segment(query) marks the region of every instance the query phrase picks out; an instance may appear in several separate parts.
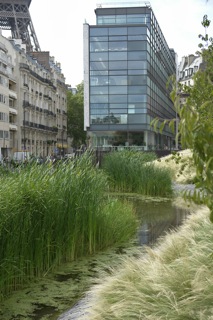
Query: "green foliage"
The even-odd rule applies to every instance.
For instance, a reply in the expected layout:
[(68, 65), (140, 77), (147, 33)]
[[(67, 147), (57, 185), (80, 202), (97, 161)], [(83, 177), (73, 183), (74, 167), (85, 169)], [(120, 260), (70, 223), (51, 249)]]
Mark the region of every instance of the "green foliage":
[(94, 253), (100, 250), (129, 239), (136, 231), (136, 218), (131, 206), (107, 197), (105, 193), (108, 188), (107, 180), (103, 173), (92, 165), (92, 159), (86, 154), (79, 158), (65, 162), (61, 162), (58, 166), (54, 167), (50, 164), (29, 166), (21, 168), (10, 175), (4, 175), (0, 177), (0, 244), (0, 291), (3, 296), (21, 287), (28, 281), (41, 276), (64, 261), (71, 261), (79, 257)]
[(156, 155), (154, 153), (133, 151), (127, 150), (116, 152), (110, 153), (104, 157), (102, 167), (108, 176), (110, 182), (110, 186), (113, 191), (125, 192), (138, 193), (145, 195), (152, 196), (168, 196), (172, 194), (171, 182), (171, 178), (169, 170), (162, 168), (158, 168), (153, 165), (152, 161), (156, 159)]
[[(198, 46), (203, 49), (199, 53), (203, 59), (203, 67), (193, 76), (194, 84), (192, 87), (178, 85), (174, 77), (169, 80), (173, 85), (173, 89), (171, 93), (171, 97), (174, 103), (174, 108), (179, 116), (178, 135), (175, 139), (181, 139), (182, 148), (188, 148), (192, 150), (193, 160), (196, 170), (196, 186), (201, 192), (195, 192), (192, 198), (195, 202), (207, 204), (211, 211), (210, 218), (213, 223), (213, 140), (213, 38), (209, 38), (205, 32), (205, 36), (199, 35), (199, 37), (205, 43)], [(204, 16), (202, 23), (206, 30), (210, 24), (207, 16)], [(180, 103), (180, 94), (184, 93), (187, 97), (186, 102), (182, 106)], [(155, 129), (159, 128), (159, 119), (155, 119), (152, 123)], [(161, 131), (165, 122), (160, 127)], [(187, 195), (190, 199), (190, 194)]]
[(4, 165), (0, 163), (0, 176), (5, 175), (11, 174), (10, 173), (10, 171), (7, 166), (8, 165)]
[[(207, 49), (204, 45), (203, 47), (202, 55), (204, 63), (204, 69), (197, 72), (194, 78), (194, 86), (185, 90), (189, 95), (185, 105), (178, 107), (178, 112), (180, 116), (180, 123), (179, 128), (182, 144), (192, 149), (194, 162), (196, 167), (196, 187), (201, 189), (201, 195), (198, 191), (194, 196), (194, 200), (199, 202), (201, 197), (203, 201), (211, 210), (210, 218), (213, 222), (213, 143), (212, 145), (213, 139), (213, 43), (211, 39), (211, 41)], [(205, 27), (209, 26), (210, 22), (205, 15), (203, 23)], [(205, 36), (203, 40), (208, 41)]]
[(77, 93), (75, 94), (71, 93), (73, 92), (68, 91), (67, 96), (67, 117), (68, 121), (67, 130), (68, 134), (72, 139), (72, 143), (73, 147), (77, 147), (86, 142), (86, 133), (84, 130), (84, 88), (83, 83), (82, 83), (77, 86)]

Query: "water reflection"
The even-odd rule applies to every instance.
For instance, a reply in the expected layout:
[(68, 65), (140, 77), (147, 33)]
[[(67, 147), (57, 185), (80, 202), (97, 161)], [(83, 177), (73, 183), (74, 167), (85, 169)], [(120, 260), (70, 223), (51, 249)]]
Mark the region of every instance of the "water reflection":
[[(25, 319), (40, 320), (77, 320), (86, 305), (84, 300), (80, 300), (84, 294), (92, 285), (96, 284), (98, 278), (101, 278), (106, 273), (111, 273), (113, 269), (117, 269), (121, 266), (124, 256), (137, 257), (139, 253), (143, 251), (142, 245), (154, 245), (159, 237), (169, 230), (177, 227), (181, 224), (188, 214), (187, 210), (181, 209), (172, 204), (172, 200), (166, 199), (149, 199), (135, 196), (123, 195), (123, 199), (130, 201), (134, 207), (139, 221), (139, 225), (137, 233), (134, 239), (125, 245), (115, 247), (90, 257), (83, 257), (76, 261), (62, 265), (55, 273), (49, 274), (27, 288), (15, 293), (10, 299), (1, 304), (0, 319), (17, 320)], [(70, 310), (64, 313), (62, 313), (66, 310)]]
[(139, 245), (151, 245), (155, 244), (157, 239), (164, 234), (170, 230), (175, 228), (181, 225), (181, 224), (188, 214), (188, 212), (186, 209), (182, 209), (172, 204), (172, 200), (160, 201), (147, 201), (135, 199), (130, 201), (133, 202), (137, 215), (139, 219), (139, 224), (140, 226), (137, 233), (138, 241)]
[[(189, 213), (189, 211), (185, 209), (182, 209), (172, 204), (172, 200), (152, 199), (139, 199), (133, 197), (129, 198), (125, 196), (121, 197), (124, 198), (132, 203), (136, 212), (136, 214), (139, 220), (139, 226), (134, 243), (134, 247), (140, 247), (146, 245), (153, 246), (160, 237), (170, 230), (176, 228), (181, 225)], [(67, 312), (61, 315), (57, 320), (77, 320), (80, 315), (84, 315), (87, 310), (87, 306), (90, 298), (86, 295), (83, 299), (79, 300), (77, 304), (71, 309)], [(116, 253), (121, 254), (127, 254), (127, 248), (119, 247), (119, 250), (116, 250)], [(117, 259), (112, 256), (108, 261), (108, 263), (112, 264), (112, 261)], [(131, 252), (130, 256), (134, 256), (133, 252), (133, 248), (131, 246), (130, 251)]]

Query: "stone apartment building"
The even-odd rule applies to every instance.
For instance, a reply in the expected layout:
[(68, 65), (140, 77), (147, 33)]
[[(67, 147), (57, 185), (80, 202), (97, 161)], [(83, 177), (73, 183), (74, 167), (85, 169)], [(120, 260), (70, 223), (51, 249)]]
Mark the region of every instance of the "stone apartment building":
[(66, 152), (67, 148), (67, 88), (60, 64), (54, 61), (54, 57), (50, 56), (49, 52), (30, 52), (26, 53), (26, 45), (22, 44), (22, 40), (4, 38), (0, 33), (0, 160), (4, 157), (12, 158), (15, 151), (25, 151), (37, 156), (45, 157), (52, 154), (63, 156)]
[[(205, 67), (203, 61), (202, 56), (198, 55), (190, 54), (187, 56), (183, 56), (179, 64), (178, 69), (178, 82), (182, 84), (183, 85), (189, 86), (193, 86), (194, 82), (193, 77), (198, 70), (202, 70)], [(183, 104), (185, 101), (186, 97), (184, 93), (180, 93), (181, 95), (181, 103)]]

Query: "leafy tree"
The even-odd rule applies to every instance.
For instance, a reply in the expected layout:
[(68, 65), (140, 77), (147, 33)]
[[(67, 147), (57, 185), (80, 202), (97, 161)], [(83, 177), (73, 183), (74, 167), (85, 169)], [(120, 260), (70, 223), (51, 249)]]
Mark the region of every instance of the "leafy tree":
[(67, 123), (68, 121), (67, 130), (68, 136), (72, 138), (72, 144), (75, 148), (86, 142), (86, 133), (84, 130), (84, 86), (82, 81), (77, 87), (77, 92), (78, 93), (74, 94), (70, 91), (68, 91), (67, 96)]
[[(213, 223), (213, 39), (208, 37), (207, 33), (205, 31), (205, 36), (199, 35), (203, 43), (199, 44), (201, 50), (200, 54), (202, 55), (205, 67), (197, 72), (194, 77), (194, 83), (193, 87), (181, 86), (177, 84), (174, 78), (171, 81), (173, 85), (173, 89), (171, 93), (171, 97), (174, 103), (175, 109), (179, 116), (178, 135), (181, 140), (182, 147), (191, 149), (196, 170), (196, 187), (203, 191), (202, 193), (197, 189), (192, 198), (196, 201), (207, 205), (210, 210), (210, 218)], [(180, 102), (180, 90), (185, 93), (188, 97), (185, 104), (181, 105)], [(202, 23), (206, 30), (210, 24), (207, 16), (204, 16)], [(159, 126), (159, 119), (157, 119), (152, 123), (155, 127)], [(161, 130), (168, 121), (168, 120), (164, 120), (160, 126)], [(174, 124), (174, 118), (170, 123), (171, 128)]]
[[(178, 111), (180, 118), (179, 130), (181, 138), (182, 144), (192, 149), (193, 158), (196, 168), (196, 176), (197, 180), (196, 187), (200, 188), (204, 191), (202, 195), (197, 191), (193, 199), (197, 200), (201, 199), (211, 210), (210, 218), (213, 223), (213, 39), (208, 37), (206, 32), (205, 36), (199, 35), (204, 43), (199, 45), (201, 49), (200, 55), (201, 54), (204, 62), (205, 68), (197, 72), (194, 77), (194, 86), (190, 88), (185, 88), (185, 92), (189, 94), (187, 101), (183, 106), (178, 105)], [(206, 16), (204, 16), (202, 24), (206, 29), (210, 24), (210, 22)], [(176, 93), (173, 97), (174, 101), (178, 99), (177, 90)]]

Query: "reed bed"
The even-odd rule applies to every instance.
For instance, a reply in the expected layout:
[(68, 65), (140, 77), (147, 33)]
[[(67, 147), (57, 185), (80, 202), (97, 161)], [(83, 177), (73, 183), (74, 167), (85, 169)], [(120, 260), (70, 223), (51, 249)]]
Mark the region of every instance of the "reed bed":
[(64, 163), (59, 163), (55, 168), (51, 164), (27, 166), (7, 175), (0, 176), (0, 244), (0, 299), (17, 289), (22, 287), (29, 280), (42, 276), (63, 262), (73, 260), (83, 255), (92, 254), (111, 245), (127, 239), (135, 233), (137, 222), (131, 206), (112, 199), (106, 196), (108, 185), (105, 175), (100, 170), (94, 169), (90, 156), (86, 155), (78, 159)]
[[(213, 319), (213, 270), (212, 253), (213, 233), (212, 224), (209, 219), (209, 210), (204, 207), (198, 211), (193, 213), (186, 222), (178, 231), (174, 231), (168, 234), (155, 249), (147, 249), (147, 254), (137, 258), (126, 258), (121, 269), (110, 276), (103, 276), (99, 284), (92, 288), (90, 294), (91, 298), (86, 317), (87, 320), (140, 319), (160, 320), (158, 319), (181, 320), (191, 319), (208, 320)], [(83, 316), (78, 319), (85, 319)]]
[(112, 191), (127, 192), (139, 193), (148, 196), (157, 196), (166, 197), (172, 195), (172, 184), (171, 173), (168, 168), (164, 168), (158, 167), (153, 164), (153, 161), (156, 160), (156, 155), (153, 153), (140, 152), (129, 150), (123, 150), (125, 151), (113, 152), (106, 155), (103, 160), (102, 168), (109, 178), (110, 187)]

